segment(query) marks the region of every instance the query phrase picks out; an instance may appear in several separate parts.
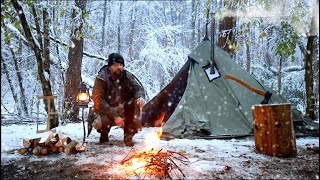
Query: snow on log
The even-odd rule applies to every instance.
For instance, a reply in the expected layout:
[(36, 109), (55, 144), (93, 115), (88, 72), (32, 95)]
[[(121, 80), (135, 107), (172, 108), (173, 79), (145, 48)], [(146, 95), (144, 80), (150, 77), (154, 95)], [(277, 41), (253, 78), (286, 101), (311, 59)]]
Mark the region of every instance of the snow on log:
[(54, 137), (53, 133), (50, 131), (48, 132), (43, 133), (43, 134), (39, 142), (39, 144), (42, 144), (40, 145), (44, 144), (45, 147), (49, 141)]

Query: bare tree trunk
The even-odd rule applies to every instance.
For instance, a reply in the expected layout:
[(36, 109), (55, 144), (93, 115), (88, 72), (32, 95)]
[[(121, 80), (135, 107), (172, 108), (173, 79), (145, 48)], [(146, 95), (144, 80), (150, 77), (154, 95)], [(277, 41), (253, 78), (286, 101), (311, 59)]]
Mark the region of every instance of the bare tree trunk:
[(43, 9), (43, 33), (44, 37), (43, 42), (43, 51), (44, 64), (44, 69), (50, 76), (50, 52), (49, 48), (50, 48), (49, 29), (49, 24), (48, 13), (46, 9)]
[(308, 38), (307, 47), (307, 51), (311, 53), (306, 53), (305, 73), (306, 90), (307, 102), (306, 111), (306, 115), (312, 119), (315, 119), (314, 109), (315, 101), (313, 89), (313, 73), (312, 62), (313, 62), (312, 58), (314, 50), (314, 35), (310, 35)]
[[(176, 2), (171, 0), (169, 1), (170, 3), (170, 8), (171, 16), (171, 20), (172, 26), (175, 26), (176, 24), (176, 19), (178, 19), (177, 15), (176, 17), (177, 13), (177, 10), (173, 8), (174, 6), (173, 7), (172, 3)], [(175, 34), (177, 33), (173, 32), (172, 35), (173, 39), (174, 37), (173, 41), (175, 42), (170, 42), (175, 46), (177, 39)]]
[(317, 33), (317, 26), (317, 21), (315, 15), (319, 13), (319, 1), (317, 1), (317, 5), (314, 7), (313, 11), (313, 15), (311, 20), (310, 31), (308, 37), (307, 46), (306, 50), (307, 49), (305, 65), (305, 74), (306, 88), (307, 104), (306, 111), (306, 115), (312, 119), (315, 119), (315, 97), (313, 84), (314, 80), (313, 75), (313, 57), (315, 49), (314, 46), (314, 40)]
[[(43, 95), (46, 96), (52, 96), (52, 92), (51, 87), (50, 80), (46, 79), (45, 74), (43, 67), (43, 61), (42, 63), (43, 55), (40, 49), (36, 44), (30, 29), (23, 10), (21, 6), (17, 1), (18, 0), (11, 0), (12, 3), (18, 15), (26, 37), (27, 38), (31, 48), (33, 49), (37, 61), (38, 69), (38, 74), (42, 87)], [(49, 128), (51, 129), (58, 126), (58, 120), (53, 118), (51, 122), (50, 120), (50, 126)], [(48, 108), (47, 103), (44, 99), (45, 108), (48, 114)], [(51, 106), (54, 107), (54, 106), (55, 105)]]
[[(201, 23), (200, 18), (198, 18), (197, 31), (197, 43), (199, 43), (200, 42), (202, 37), (201, 32), (201, 26), (199, 25), (201, 25), (200, 21)], [(200, 17), (200, 13), (199, 15), (200, 10), (199, 9), (201, 8), (198, 8), (197, 11), (198, 17)]]
[(119, 16), (118, 31), (118, 37), (117, 35), (118, 39), (118, 52), (121, 53), (121, 27), (120, 27), (122, 23), (121, 21), (122, 19), (122, 3), (120, 3), (119, 10)]
[(104, 3), (103, 19), (102, 33), (102, 37), (101, 46), (100, 52), (103, 53), (104, 45), (105, 47), (105, 27), (106, 23), (107, 7), (107, 0), (105, 0)]
[[(218, 40), (218, 46), (220, 47), (230, 54), (231, 58), (233, 55), (234, 51), (231, 47), (230, 49), (228, 44), (236, 44), (236, 40), (233, 31), (233, 29), (236, 25), (236, 23), (233, 17), (231, 16), (226, 16), (220, 23), (219, 28), (219, 32), (225, 32), (224, 35), (220, 36)], [(234, 12), (235, 8), (234, 7), (235, 5), (236, 4), (231, 2), (229, 6), (227, 7), (230, 12)]]
[[(81, 82), (81, 69), (83, 54), (83, 37), (81, 36), (82, 32), (83, 24), (83, 16), (85, 11), (86, 1), (84, 0), (75, 0), (75, 4), (80, 9), (73, 9), (72, 18), (75, 22), (76, 21), (80, 19), (74, 19), (81, 13), (80, 20), (80, 25), (72, 29), (71, 40), (71, 44), (69, 48), (68, 59), (69, 60), (68, 67), (66, 75), (66, 82), (64, 94), (64, 101), (65, 101), (64, 105), (65, 111), (64, 109), (65, 115), (64, 113), (65, 118), (70, 120), (74, 122), (79, 120), (78, 116), (79, 112), (79, 108), (76, 103), (76, 98), (79, 86)], [(77, 23), (73, 22), (75, 26), (75, 24)]]
[(281, 94), (281, 90), (282, 86), (281, 88), (282, 84), (282, 63), (283, 59), (281, 55), (279, 62), (279, 67), (277, 75), (278, 77), (278, 91), (276, 92), (280, 95)]
[(32, 4), (32, 13), (34, 17), (36, 26), (36, 30), (37, 34), (38, 42), (41, 48), (43, 47), (42, 42), (42, 37), (40, 27), (40, 21), (41, 21), (37, 14), (37, 12), (34, 6), (34, 4)]
[(246, 58), (247, 56), (246, 60), (247, 58), (246, 64), (246, 68), (247, 72), (249, 72), (250, 74), (251, 68), (251, 61), (250, 50), (250, 46), (248, 42), (248, 41), (244, 44), (246, 44)]
[(22, 111), (19, 105), (17, 95), (15, 91), (14, 90), (14, 86), (11, 80), (11, 77), (8, 70), (7, 65), (5, 60), (3, 58), (1, 53), (1, 65), (3, 66), (1, 66), (6, 76), (6, 78), (8, 81), (10, 87), (11, 93), (12, 91), (12, 96), (17, 107), (18, 115), (21, 115)]
[[(50, 68), (51, 61), (50, 58), (50, 47), (49, 28), (49, 18), (48, 13), (46, 8), (44, 8), (43, 11), (43, 56), (44, 60), (43, 67), (44, 71), (48, 74), (47, 81), (51, 82), (50, 81), (50, 75), (51, 77)], [(54, 100), (51, 100), (50, 103), (50, 109), (53, 111), (51, 112), (56, 112), (56, 109)], [(53, 115), (55, 116), (50, 116), (50, 122), (58, 122), (58, 116), (57, 116)]]
[(196, 21), (197, 9), (196, 0), (192, 0), (192, 5), (191, 20), (191, 27), (192, 31), (191, 36), (191, 42), (189, 48), (192, 49), (193, 49), (196, 43), (195, 44), (196, 34)]
[(14, 64), (15, 73), (17, 77), (18, 81), (18, 83), (20, 91), (21, 107), (23, 112), (25, 116), (28, 116), (28, 109), (26, 103), (25, 88), (24, 90), (23, 84), (23, 80), (18, 63), (18, 59), (17, 59), (15, 51), (13, 45), (12, 47), (10, 40), (9, 42), (9, 47), (13, 58)]
[[(59, 95), (57, 100), (58, 106), (58, 111), (62, 113), (59, 113), (59, 118), (61, 119), (61, 123), (64, 123), (64, 118), (63, 114), (64, 114), (63, 102), (64, 96), (63, 98), (64, 93), (65, 79), (64, 77), (65, 73), (63, 66), (62, 68), (62, 63), (60, 55), (59, 44), (57, 41), (53, 41), (55, 42), (55, 48), (57, 56), (59, 73), (59, 78), (60, 76), (61, 81), (57, 82), (58, 86), (58, 93), (60, 96)], [(56, 2), (56, 4), (53, 8), (52, 12), (53, 12), (53, 26), (56, 30), (58, 28), (57, 23), (60, 22), (59, 13), (60, 3), (62, 2)], [(55, 40), (59, 39), (59, 36), (58, 31), (53, 31)]]
[[(166, 6), (166, 2), (162, 2), (163, 12), (164, 20), (164, 24), (167, 24), (167, 19)], [(165, 49), (168, 45), (168, 37), (166, 33), (163, 41), (163, 42)]]
[[(135, 22), (136, 22), (135, 17), (135, 6), (134, 8), (133, 6), (131, 13), (131, 26), (130, 31), (129, 46), (129, 58), (131, 59), (133, 56), (134, 46), (134, 42)], [(133, 3), (135, 3), (134, 1)], [(134, 6), (134, 4), (132, 5)]]

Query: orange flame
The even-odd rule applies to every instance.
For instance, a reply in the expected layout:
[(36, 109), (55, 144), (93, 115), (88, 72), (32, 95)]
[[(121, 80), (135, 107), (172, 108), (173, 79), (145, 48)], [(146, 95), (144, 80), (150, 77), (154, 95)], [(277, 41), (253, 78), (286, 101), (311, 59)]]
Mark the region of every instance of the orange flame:
[[(145, 149), (144, 152), (148, 153), (152, 154), (151, 153), (155, 154), (159, 151), (160, 145), (160, 138), (162, 134), (162, 126), (161, 124), (164, 118), (165, 114), (166, 113), (161, 113), (160, 118), (155, 122), (159, 122), (160, 126), (156, 126), (161, 128), (159, 129), (161, 130), (151, 133), (147, 134), (144, 141), (145, 145)], [(126, 167), (127, 170), (135, 172), (137, 174), (142, 174), (146, 173), (146, 171), (145, 167), (147, 164), (148, 163), (146, 159), (142, 158), (132, 158), (128, 167)], [(151, 170), (149, 169), (148, 171), (152, 171), (152, 168)]]
[(159, 119), (155, 121), (155, 126), (158, 127), (162, 127), (162, 123), (164, 119), (165, 115), (165, 112), (162, 112), (160, 115)]
[(162, 129), (161, 127), (160, 131), (154, 133), (150, 133), (146, 136), (144, 141), (145, 143), (146, 148), (146, 152), (151, 153), (156, 152), (158, 148), (159, 150), (160, 144), (160, 138), (162, 134)]

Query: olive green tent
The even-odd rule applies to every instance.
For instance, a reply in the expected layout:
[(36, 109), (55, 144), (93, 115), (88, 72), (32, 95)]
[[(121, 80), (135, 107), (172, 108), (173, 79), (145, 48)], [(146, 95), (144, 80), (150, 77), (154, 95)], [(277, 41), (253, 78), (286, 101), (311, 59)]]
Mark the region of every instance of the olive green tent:
[[(253, 87), (262, 91), (268, 91), (272, 93), (269, 104), (280, 103), (289, 103), (289, 101), (258, 82), (255, 78), (237, 64), (231, 60), (230, 56), (219, 47), (214, 47), (214, 57), (215, 65), (214, 71), (210, 71), (211, 65), (211, 42), (208, 40), (204, 40), (188, 55), (188, 60), (174, 78), (160, 93), (147, 103), (143, 109), (142, 120), (145, 126), (156, 126), (161, 120), (163, 125), (163, 136), (167, 138), (188, 138), (196, 136), (207, 137), (234, 137), (252, 134), (253, 119), (252, 106), (260, 104), (264, 97), (256, 93), (235, 81), (225, 78), (226, 73), (233, 76)], [(294, 112), (293, 121), (300, 122), (296, 124), (304, 125), (301, 116)]]

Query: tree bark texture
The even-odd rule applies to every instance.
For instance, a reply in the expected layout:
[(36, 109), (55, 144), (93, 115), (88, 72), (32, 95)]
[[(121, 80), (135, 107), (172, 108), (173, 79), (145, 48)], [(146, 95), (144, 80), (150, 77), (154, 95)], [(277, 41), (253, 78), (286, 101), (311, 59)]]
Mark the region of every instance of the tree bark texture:
[(283, 59), (281, 55), (279, 62), (278, 75), (277, 73), (278, 77), (278, 90), (277, 92), (280, 96), (281, 93), (282, 83), (282, 63)]
[(121, 27), (122, 21), (121, 23), (122, 17), (122, 3), (120, 3), (119, 8), (119, 17), (118, 30), (118, 34), (117, 39), (118, 37), (117, 41), (118, 39), (118, 53), (121, 53)]
[(133, 6), (131, 13), (131, 26), (130, 30), (129, 45), (129, 58), (131, 59), (133, 57), (134, 47), (134, 42), (135, 22), (136, 21), (135, 18), (135, 9)]
[(292, 157), (296, 156), (297, 152), (296, 145), (296, 141), (294, 133), (293, 124), (291, 117), (291, 104), (276, 104), (272, 105), (255, 105), (253, 109), (254, 127), (254, 135), (256, 150), (260, 153), (272, 156), (283, 157)]
[(313, 89), (313, 71), (312, 64), (313, 60), (312, 59), (314, 48), (314, 35), (313, 37), (312, 35), (308, 37), (307, 48), (308, 53), (306, 54), (305, 71), (306, 92), (307, 99), (306, 114), (306, 115), (312, 119), (315, 119), (315, 115), (314, 110), (315, 101)]
[[(72, 18), (75, 21), (80, 21), (80, 25), (72, 30), (71, 39), (71, 44), (69, 48), (68, 59), (69, 60), (68, 67), (66, 74), (66, 80), (64, 96), (64, 117), (72, 121), (79, 121), (78, 115), (79, 111), (79, 108), (76, 103), (76, 98), (81, 81), (81, 69), (83, 54), (83, 37), (81, 36), (82, 32), (83, 24), (83, 16), (85, 11), (86, 1), (75, 0), (75, 4), (79, 9), (73, 9)], [(74, 19), (81, 13), (80, 19)]]
[[(219, 24), (219, 32), (223, 33), (218, 39), (218, 46), (222, 48), (224, 50), (229, 53), (232, 58), (234, 51), (234, 50), (228, 46), (228, 42), (229, 40), (231, 44), (236, 44), (236, 40), (233, 31), (233, 29), (236, 25), (234, 18), (231, 16), (226, 16)], [(234, 3), (230, 3), (229, 7), (228, 5), (228, 9), (230, 12), (234, 12), (236, 8), (232, 7), (236, 4)]]
[[(316, 19), (314, 15), (316, 13), (313, 13), (313, 17), (312, 15), (310, 30), (307, 43), (307, 51), (305, 61), (305, 72), (306, 92), (307, 103), (306, 110), (306, 114), (309, 118), (314, 119), (316, 118), (315, 113), (315, 97), (313, 83), (314, 80), (313, 75), (313, 57), (315, 48), (314, 47), (314, 40), (317, 32), (316, 27), (317, 22), (314, 20)], [(319, 1), (318, 1), (316, 6), (315, 6), (313, 11), (315, 12), (319, 5)]]
[(9, 48), (13, 58), (14, 66), (15, 73), (18, 80), (18, 84), (20, 91), (19, 90), (20, 94), (21, 104), (21, 109), (25, 116), (28, 116), (28, 109), (26, 104), (26, 100), (25, 91), (23, 85), (23, 80), (18, 63), (18, 60), (16, 54), (16, 49), (15, 51), (13, 45), (12, 47), (10, 40), (9, 42)]
[(192, 28), (191, 38), (190, 49), (193, 49), (195, 47), (196, 43), (196, 25), (197, 9), (196, 0), (192, 0), (192, 5), (191, 20), (191, 30)]
[(106, 40), (105, 39), (105, 29), (106, 23), (107, 7), (107, 0), (104, 0), (104, 9), (103, 13), (102, 32), (101, 47), (100, 51), (101, 51), (102, 54), (103, 52), (103, 51), (105, 44)]
[(32, 5), (32, 13), (34, 17), (36, 26), (36, 30), (37, 34), (38, 42), (41, 48), (43, 47), (42, 42), (42, 36), (40, 28), (40, 21), (41, 21), (37, 14), (37, 12), (34, 5)]
[(5, 60), (3, 58), (1, 53), (1, 66), (6, 76), (6, 78), (8, 81), (10, 89), (12, 93), (12, 96), (17, 107), (18, 115), (21, 115), (22, 112), (20, 111), (22, 111), (19, 105), (18, 106), (18, 101), (16, 93), (14, 90), (14, 86), (12, 82), (11, 77), (8, 70), (7, 65)]

